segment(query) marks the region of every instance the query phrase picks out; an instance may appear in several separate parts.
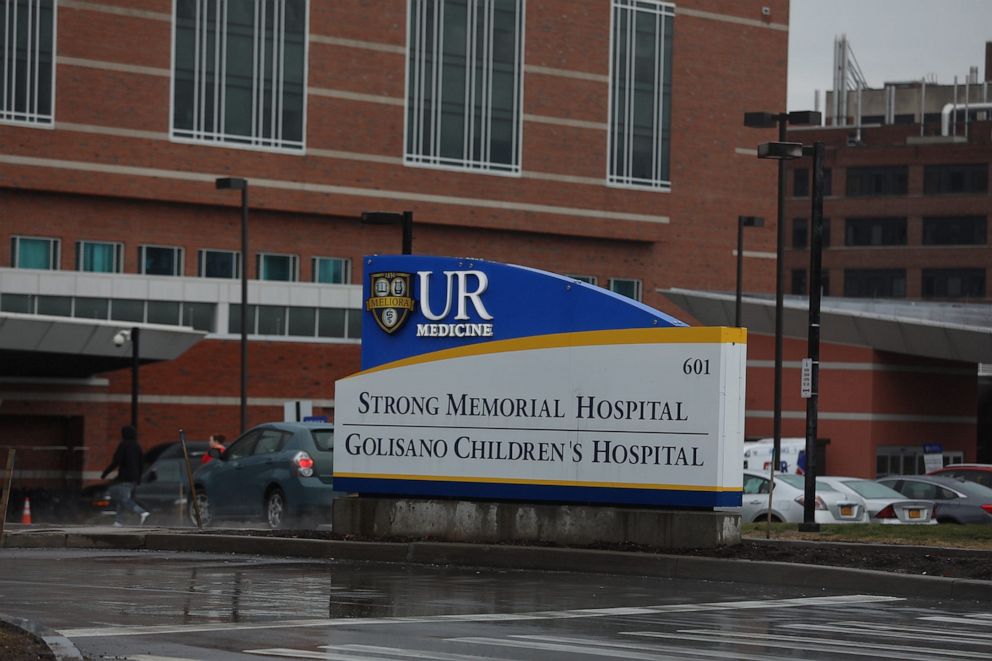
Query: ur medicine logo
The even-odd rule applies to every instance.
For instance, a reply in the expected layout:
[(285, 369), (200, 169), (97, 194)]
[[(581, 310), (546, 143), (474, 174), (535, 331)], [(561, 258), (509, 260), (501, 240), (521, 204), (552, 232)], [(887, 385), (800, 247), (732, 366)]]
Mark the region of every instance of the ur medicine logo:
[(382, 272), (370, 274), (371, 294), (366, 303), (366, 307), (372, 314), (379, 327), (385, 332), (391, 334), (403, 326), (414, 306), (414, 301), (410, 294), (412, 274), (399, 272)]

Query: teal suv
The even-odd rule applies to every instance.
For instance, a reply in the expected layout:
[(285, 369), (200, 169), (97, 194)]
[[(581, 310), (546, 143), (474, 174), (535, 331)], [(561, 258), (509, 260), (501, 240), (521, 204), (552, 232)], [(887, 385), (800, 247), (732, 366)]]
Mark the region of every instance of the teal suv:
[[(223, 451), (210, 450), (209, 454), (214, 458), (199, 468), (193, 476), (202, 524), (207, 525), (222, 519), (262, 519), (273, 529), (283, 528), (296, 523), (305, 517), (328, 519), (334, 494), (333, 484), (333, 425), (326, 423), (305, 423), (284, 422), (262, 424), (246, 432)], [(191, 501), (189, 516), (195, 524), (194, 505)]]

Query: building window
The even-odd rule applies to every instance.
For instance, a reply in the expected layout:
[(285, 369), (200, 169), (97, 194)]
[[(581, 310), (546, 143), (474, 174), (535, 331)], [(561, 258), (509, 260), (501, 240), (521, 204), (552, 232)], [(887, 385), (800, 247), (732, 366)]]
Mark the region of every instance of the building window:
[(11, 265), (15, 268), (53, 270), (58, 270), (60, 261), (60, 240), (52, 238), (26, 237), (15, 236), (11, 238)]
[(282, 281), (295, 282), (298, 278), (298, 260), (296, 255), (290, 255), (259, 253), (257, 260), (257, 273), (260, 280)]
[(615, 184), (661, 188), (670, 187), (670, 129), (672, 41), (674, 6), (650, 0), (612, 0), (612, 13), (608, 162), (608, 181)]
[(119, 273), (123, 270), (123, 244), (116, 242), (99, 242), (81, 241), (76, 243), (76, 258), (77, 270), (86, 272)]
[(522, 94), (524, 0), (411, 0), (408, 39), (407, 116), (405, 162), (480, 170), (516, 173), (520, 171), (521, 102)]
[(875, 196), (906, 195), (908, 188), (908, 168), (904, 166), (882, 166), (880, 167), (860, 167), (847, 169), (847, 195), (852, 197), (859, 196)]
[(0, 48), (3, 89), (0, 99), (0, 120), (19, 123), (51, 125), (53, 121), (55, 4), (54, 0), (5, 0), (3, 11), (3, 30), (0, 34)]
[(139, 246), (139, 259), (140, 273), (150, 275), (179, 276), (183, 271), (183, 249), (178, 247), (156, 246)]
[(950, 268), (946, 269), (922, 269), (922, 297), (927, 298), (984, 298), (986, 291), (986, 277), (985, 270), (981, 268)]
[(200, 277), (234, 279), (240, 277), (240, 253), (236, 251), (231, 251), (204, 249), (198, 251), (198, 273)]
[(924, 168), (924, 194), (979, 194), (988, 192), (988, 164), (971, 164), (967, 165), (929, 165)]
[[(361, 339), (361, 311), (339, 308), (322, 308), (270, 306), (262, 306), (248, 305), (248, 328), (249, 334), (301, 337), (308, 337)], [(240, 304), (230, 304), (228, 332), (232, 334), (240, 334)]]
[(987, 240), (987, 218), (983, 216), (975, 216), (971, 217), (924, 217), (922, 239), (923, 245), (985, 245)]
[(808, 226), (807, 219), (803, 218), (793, 218), (792, 237), (792, 247), (798, 249), (803, 249), (807, 247), (808, 241)]
[(904, 269), (849, 269), (844, 271), (844, 297), (879, 298), (904, 298), (906, 294), (906, 274)]
[(570, 275), (566, 276), (581, 282), (592, 285), (598, 285), (598, 279), (596, 276), (584, 275)]
[(847, 218), (845, 226), (845, 246), (873, 246), (906, 245), (907, 241), (907, 223), (906, 218)]
[(627, 297), (637, 301), (641, 301), (641, 281), (636, 279), (610, 278), (609, 285), (610, 290), (616, 293)]
[(182, 139), (277, 149), (302, 150), (304, 143), (307, 1), (300, 0), (175, 0), (172, 137)]
[(314, 282), (329, 284), (348, 284), (351, 280), (351, 267), (350, 260), (342, 258), (316, 257), (313, 260), (313, 274)]
[(793, 170), (793, 195), (796, 197), (805, 197), (809, 195), (810, 174), (808, 168), (797, 168)]
[(791, 295), (805, 296), (807, 291), (807, 274), (805, 269), (793, 269), (791, 272)]

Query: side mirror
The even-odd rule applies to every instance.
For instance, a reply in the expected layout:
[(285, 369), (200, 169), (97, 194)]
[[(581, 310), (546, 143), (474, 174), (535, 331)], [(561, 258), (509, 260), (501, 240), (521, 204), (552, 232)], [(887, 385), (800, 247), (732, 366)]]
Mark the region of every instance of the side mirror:
[(148, 483), (152, 482), (157, 481), (157, 474), (155, 470), (150, 470), (143, 476), (142, 481)]

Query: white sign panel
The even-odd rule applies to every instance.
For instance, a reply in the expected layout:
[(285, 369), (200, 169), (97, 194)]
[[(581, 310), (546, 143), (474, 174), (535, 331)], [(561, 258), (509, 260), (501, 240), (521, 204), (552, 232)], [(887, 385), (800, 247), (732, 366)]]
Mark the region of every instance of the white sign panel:
[(674, 505), (701, 507), (740, 505), (745, 378), (745, 330), (723, 328), (660, 328), (567, 333), (477, 344), (396, 361), (336, 382), (335, 482), (339, 489), (366, 493)]

